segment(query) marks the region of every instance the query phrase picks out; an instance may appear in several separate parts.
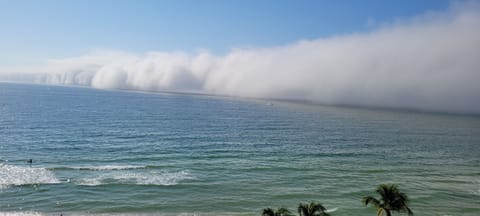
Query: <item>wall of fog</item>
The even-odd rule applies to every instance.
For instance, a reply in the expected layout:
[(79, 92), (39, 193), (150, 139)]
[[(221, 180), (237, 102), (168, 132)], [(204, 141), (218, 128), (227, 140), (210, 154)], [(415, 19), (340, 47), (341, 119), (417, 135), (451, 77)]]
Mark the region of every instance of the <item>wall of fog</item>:
[(77, 85), (106, 89), (131, 89), (135, 90), (197, 92), (212, 94), (262, 98), (299, 99), (328, 104), (340, 104), (389, 107), (439, 111), (480, 113), (480, 12), (478, 4), (454, 4), (447, 12), (429, 13), (411, 19), (383, 25), (372, 32), (342, 35), (314, 40), (304, 40), (282, 46), (259, 48), (235, 49), (224, 55), (214, 55), (205, 50), (193, 53), (177, 52), (150, 52), (142, 54), (114, 51), (97, 51), (78, 57), (50, 60), (45, 65), (25, 67), (0, 67), (0, 81), (27, 82), (48, 84)]

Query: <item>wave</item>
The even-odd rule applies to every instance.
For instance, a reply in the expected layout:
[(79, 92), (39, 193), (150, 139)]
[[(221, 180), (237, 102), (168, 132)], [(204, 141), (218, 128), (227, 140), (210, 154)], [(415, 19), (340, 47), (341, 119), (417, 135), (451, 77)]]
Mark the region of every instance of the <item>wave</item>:
[(56, 184), (61, 182), (55, 175), (54, 171), (63, 170), (76, 170), (99, 171), (101, 172), (84, 175), (88, 177), (76, 179), (67, 178), (69, 179), (65, 183), (72, 183), (77, 185), (98, 186), (96, 185), (119, 184), (150, 185), (159, 185), (166, 186), (175, 185), (184, 180), (194, 179), (190, 172), (184, 170), (182, 171), (161, 171), (152, 169), (148, 166), (118, 165), (91, 166), (77, 167), (38, 168), (0, 164), (0, 190), (12, 186), (16, 186), (36, 184)]
[(0, 212), (0, 216), (43, 216), (44, 214), (37, 212)]
[(36, 168), (10, 165), (0, 164), (0, 189), (3, 189), (12, 186), (26, 185), (35, 184), (55, 184), (60, 182), (55, 176), (53, 172), (44, 168)]
[(0, 212), (0, 216), (32, 216), (61, 215), (59, 214), (74, 216), (215, 216), (219, 215), (232, 216), (241, 216), (252, 215), (248, 213), (221, 212), (205, 213), (200, 213), (196, 212), (192, 213), (188, 212), (182, 213), (170, 213), (148, 212), (138, 212), (132, 213), (134, 212), (124, 213), (98, 213), (76, 212), (52, 213), (30, 212), (17, 212), (14, 211), (10, 212)]
[(331, 213), (329, 212), (334, 212), (338, 210), (338, 206), (337, 208), (329, 209), (328, 209), (324, 212)]
[(119, 172), (104, 173), (98, 177), (79, 179), (71, 182), (78, 185), (93, 186), (112, 184), (124, 184), (147, 185), (160, 185), (164, 186), (177, 185), (181, 181), (185, 180), (194, 179), (194, 177), (188, 171), (168, 172), (127, 172), (117, 171)]
[(125, 165), (103, 165), (101, 166), (94, 166), (74, 167), (63, 167), (49, 168), (49, 170), (80, 170), (97, 171), (101, 171), (120, 170), (128, 170), (141, 169), (145, 169), (149, 167), (150, 166), (145, 166)]

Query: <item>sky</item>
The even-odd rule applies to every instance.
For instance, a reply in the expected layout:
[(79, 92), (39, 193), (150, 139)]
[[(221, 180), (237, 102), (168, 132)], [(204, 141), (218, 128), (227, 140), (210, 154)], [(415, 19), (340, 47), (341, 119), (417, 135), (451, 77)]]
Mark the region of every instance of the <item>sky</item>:
[(480, 1), (282, 1), (56, 1), (0, 1), (0, 81), (83, 86), (104, 89), (131, 89), (135, 90), (191, 92), (244, 97), (304, 100), (318, 103), (381, 107), (460, 113), (480, 113), (480, 84)]
[(0, 0), (0, 65), (21, 65), (39, 63), (48, 59), (75, 56), (99, 49), (128, 51), (137, 53), (160, 50), (165, 51), (184, 51), (189, 52), (204, 48), (219, 55), (239, 47), (266, 47), (290, 43), (304, 39), (314, 39), (357, 32), (366, 32), (380, 25), (430, 11), (445, 10), (450, 2), (441, 0), (403, 1), (393, 0), (363, 1), (323, 1), (249, 0), (233, 1), (209, 0), (193, 1), (177, 0), (173, 1), (151, 0), (107, 0), (93, 1), (71, 0), (67, 1), (57, 0), (28, 1), (20, 0)]

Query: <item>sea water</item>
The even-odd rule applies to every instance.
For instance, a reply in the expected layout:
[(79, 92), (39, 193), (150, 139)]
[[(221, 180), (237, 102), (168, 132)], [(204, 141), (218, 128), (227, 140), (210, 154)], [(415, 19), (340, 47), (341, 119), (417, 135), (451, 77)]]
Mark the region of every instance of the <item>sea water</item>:
[(263, 208), (287, 207), (294, 212), (300, 202), (318, 201), (331, 211), (331, 215), (376, 215), (376, 210), (360, 203), (363, 196), (376, 196), (374, 190), (380, 183), (396, 183), (410, 198), (410, 208), (418, 215), (480, 215), (480, 118), (476, 116), (439, 114), (313, 105), (298, 103), (196, 95), (101, 90), (80, 88), (0, 83), (0, 215), (260, 215)]

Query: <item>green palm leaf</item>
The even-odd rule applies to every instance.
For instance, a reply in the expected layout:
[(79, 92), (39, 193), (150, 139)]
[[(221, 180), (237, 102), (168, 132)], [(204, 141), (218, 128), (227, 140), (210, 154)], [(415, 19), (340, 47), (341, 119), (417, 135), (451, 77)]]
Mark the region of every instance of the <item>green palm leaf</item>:
[(413, 216), (413, 212), (411, 210), (407, 205), (408, 201), (408, 196), (404, 193), (400, 192), (396, 184), (382, 184), (377, 187), (376, 191), (380, 196), (380, 200), (373, 197), (369, 196), (363, 198), (362, 201), (365, 205), (371, 204), (378, 209), (377, 216), (381, 216), (384, 212), (387, 216), (391, 216), (391, 211), (403, 212), (407, 212), (409, 216)]
[(280, 208), (276, 210), (274, 210), (270, 208), (265, 208), (267, 209), (263, 209), (262, 216), (293, 216), (289, 210), (285, 208)]
[(329, 214), (325, 212), (326, 210), (326, 208), (322, 205), (320, 203), (312, 202), (308, 204), (306, 204), (300, 203), (298, 207), (298, 214), (301, 216), (329, 216)]

